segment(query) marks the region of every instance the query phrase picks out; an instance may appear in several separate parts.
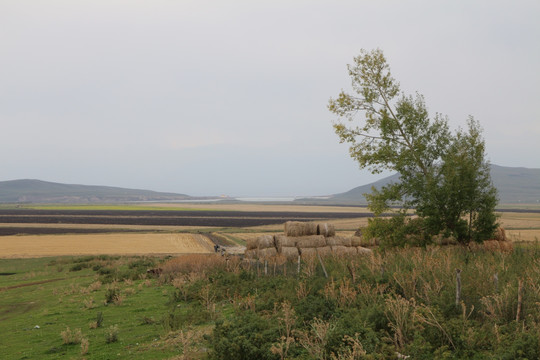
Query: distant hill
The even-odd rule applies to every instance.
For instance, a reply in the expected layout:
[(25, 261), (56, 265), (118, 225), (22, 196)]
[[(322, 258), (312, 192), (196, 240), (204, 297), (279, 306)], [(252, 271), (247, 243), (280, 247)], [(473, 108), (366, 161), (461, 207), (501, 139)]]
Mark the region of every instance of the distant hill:
[[(534, 169), (518, 167), (507, 167), (495, 165), (491, 165), (491, 175), (493, 183), (497, 189), (500, 203), (536, 203), (540, 202), (540, 169)], [(371, 192), (372, 186), (379, 188), (391, 182), (399, 181), (398, 173), (373, 183), (357, 187), (343, 193), (332, 195), (325, 200), (326, 203), (345, 204), (366, 204), (366, 200), (363, 194)]]
[(97, 186), (66, 184), (57, 183), (38, 180), (25, 179), (23, 180), (0, 181), (0, 203), (110, 203), (119, 202), (142, 201), (186, 200), (196, 199), (184, 194), (167, 193), (145, 190), (118, 188), (120, 187)]

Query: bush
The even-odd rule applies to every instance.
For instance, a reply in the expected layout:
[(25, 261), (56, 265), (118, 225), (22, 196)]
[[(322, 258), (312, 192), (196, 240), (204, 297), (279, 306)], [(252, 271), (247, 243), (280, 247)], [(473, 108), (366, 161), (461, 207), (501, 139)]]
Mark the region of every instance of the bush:
[(251, 311), (245, 311), (239, 313), (228, 321), (218, 321), (210, 338), (210, 349), (209, 358), (215, 360), (227, 360), (231, 359), (242, 360), (250, 360), (254, 359), (269, 360), (279, 359), (278, 355), (271, 353), (270, 348), (280, 335), (277, 326), (277, 322), (262, 317)]
[(117, 325), (113, 325), (109, 327), (105, 335), (106, 341), (106, 343), (110, 343), (117, 342), (118, 340), (118, 331), (119, 333), (118, 327)]
[(68, 327), (67, 326), (66, 330), (61, 332), (61, 336), (63, 341), (63, 344), (69, 345), (76, 344), (80, 344), (83, 338), (82, 334), (81, 329), (76, 329), (73, 331)]

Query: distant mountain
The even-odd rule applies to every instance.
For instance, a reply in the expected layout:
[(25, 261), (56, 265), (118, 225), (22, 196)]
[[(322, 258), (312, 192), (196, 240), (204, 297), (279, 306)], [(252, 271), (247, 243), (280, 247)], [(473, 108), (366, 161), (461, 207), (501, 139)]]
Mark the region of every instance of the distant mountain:
[[(500, 203), (536, 203), (540, 202), (540, 169), (534, 169), (518, 167), (507, 167), (495, 165), (491, 165), (491, 177), (494, 184), (497, 189)], [(363, 194), (371, 192), (372, 186), (379, 188), (392, 182), (399, 181), (399, 175), (395, 174), (373, 183), (357, 187), (343, 193), (332, 195), (325, 200), (326, 203), (345, 204), (366, 204), (366, 200)]]
[(119, 202), (142, 201), (186, 200), (196, 199), (184, 194), (167, 193), (145, 190), (118, 188), (120, 187), (94, 186), (69, 184), (65, 184), (35, 180), (26, 179), (24, 180), (0, 181), (0, 203), (110, 203)]

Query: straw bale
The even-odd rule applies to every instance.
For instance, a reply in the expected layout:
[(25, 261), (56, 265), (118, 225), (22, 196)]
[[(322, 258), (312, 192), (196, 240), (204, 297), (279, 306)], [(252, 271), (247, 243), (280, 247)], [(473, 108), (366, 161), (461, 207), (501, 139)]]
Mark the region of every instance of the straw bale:
[(290, 221), (285, 223), (284, 227), (284, 231), (286, 236), (297, 237), (304, 236), (317, 235), (317, 231), (318, 229), (317, 224), (310, 222), (304, 222)]
[(497, 240), (502, 241), (506, 241), (508, 240), (506, 234), (505, 229), (502, 227), (498, 227), (496, 231), (495, 238)]
[(325, 239), (328, 246), (343, 246), (342, 238), (340, 237), (329, 237)]
[(341, 237), (343, 246), (350, 247), (352, 244), (351, 238), (349, 237)]
[(246, 248), (249, 250), (257, 249), (258, 247), (258, 238), (248, 238), (246, 241)]
[(362, 244), (363, 238), (358, 236), (354, 236), (350, 238), (351, 242), (351, 246), (356, 246), (354, 247), (362, 246)]
[(297, 260), (299, 253), (298, 249), (295, 247), (285, 247), (284, 245), (281, 249), (281, 254), (286, 257), (287, 260)]
[(346, 237), (341, 237), (337, 236), (335, 237), (330, 237), (326, 238), (327, 244), (329, 246), (345, 246), (350, 247), (351, 245), (351, 239)]
[(322, 235), (326, 237), (330, 237), (335, 236), (335, 226), (331, 224), (325, 223), (321, 223), (317, 225), (317, 233), (318, 235)]
[(245, 258), (251, 259), (255, 259), (258, 258), (258, 250), (256, 249), (248, 249), (250, 250), (246, 250), (244, 254)]
[[(331, 246), (332, 251), (334, 254), (339, 256), (348, 255), (350, 254), (349, 248), (346, 247), (342, 245), (338, 245), (334, 246)], [(356, 254), (356, 249), (354, 249), (354, 250)]]
[(313, 258), (317, 256), (317, 249), (312, 247), (313, 248), (303, 248), (299, 249), (301, 257), (304, 258)]
[(332, 248), (329, 246), (324, 246), (326, 247), (322, 247), (316, 248), (317, 253), (322, 257), (331, 255), (332, 253)]
[(275, 248), (275, 245), (274, 236), (270, 235), (263, 235), (258, 238), (258, 248), (260, 249)]
[(265, 259), (276, 256), (277, 254), (277, 250), (273, 247), (269, 248), (261, 249), (258, 250), (260, 260), (261, 259)]
[(284, 235), (276, 235), (275, 238), (275, 243), (278, 253), (280, 253), (283, 246), (284, 247), (296, 247), (297, 243), (297, 238), (292, 237), (288, 237)]
[(370, 249), (359, 246), (357, 247), (356, 247), (358, 256), (359, 255), (372, 255), (373, 253), (374, 252)]
[(308, 236), (298, 237), (297, 240), (297, 247), (300, 248), (313, 248), (322, 247), (326, 246), (326, 241), (323, 235), (314, 235), (312, 236)]

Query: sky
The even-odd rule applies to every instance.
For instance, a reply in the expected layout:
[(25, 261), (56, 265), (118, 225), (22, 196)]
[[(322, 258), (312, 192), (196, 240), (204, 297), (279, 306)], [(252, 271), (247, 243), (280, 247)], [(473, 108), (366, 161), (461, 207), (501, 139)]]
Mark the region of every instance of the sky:
[(447, 114), (452, 129), (465, 126), (470, 114), (483, 126), (488, 160), (497, 165), (539, 168), (540, 132), (540, 1), (527, 1), (405, 1), (275, 0), (269, 1), (149, 0), (0, 0), (0, 180), (35, 179), (65, 183), (114, 186), (182, 193), (197, 196), (215, 195), (244, 196), (307, 196), (339, 193), (384, 177), (361, 170), (349, 156), (347, 144), (341, 144), (331, 125), (337, 117), (326, 109), (329, 99), (352, 89), (347, 67), (362, 49), (381, 49), (405, 94), (422, 93), (431, 115)]

